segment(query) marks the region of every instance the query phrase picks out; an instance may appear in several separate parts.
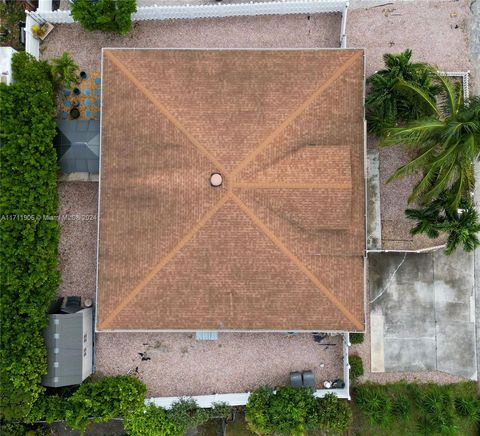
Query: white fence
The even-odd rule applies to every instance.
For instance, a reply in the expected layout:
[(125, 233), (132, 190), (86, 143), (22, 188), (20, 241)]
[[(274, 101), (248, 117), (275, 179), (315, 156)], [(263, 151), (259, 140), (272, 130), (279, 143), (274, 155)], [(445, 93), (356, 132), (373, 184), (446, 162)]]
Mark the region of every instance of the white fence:
[[(159, 6), (159, 5), (139, 7), (132, 17), (133, 21), (178, 19), (189, 19), (244, 16), (278, 15), (293, 14), (334, 13), (343, 13), (348, 4), (346, 0), (341, 1), (335, 0), (290, 0), (286, 1), (263, 2), (259, 3), (252, 2), (248, 3), (229, 4), (187, 5)], [(48, 10), (47, 4), (42, 4), (42, 8), (37, 9), (36, 13), (44, 19), (52, 23), (72, 23), (74, 22), (69, 11), (55, 10), (57, 11)]]

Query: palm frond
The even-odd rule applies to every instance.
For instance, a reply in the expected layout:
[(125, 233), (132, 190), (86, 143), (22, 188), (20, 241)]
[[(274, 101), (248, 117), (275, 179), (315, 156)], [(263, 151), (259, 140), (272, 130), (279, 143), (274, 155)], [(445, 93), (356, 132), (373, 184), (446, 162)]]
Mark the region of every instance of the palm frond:
[(406, 81), (403, 79), (399, 79), (395, 85), (395, 89), (401, 92), (408, 93), (417, 97), (419, 102), (423, 102), (425, 106), (430, 112), (430, 113), (435, 115), (441, 119), (442, 115), (438, 109), (435, 101), (425, 90), (413, 83)]

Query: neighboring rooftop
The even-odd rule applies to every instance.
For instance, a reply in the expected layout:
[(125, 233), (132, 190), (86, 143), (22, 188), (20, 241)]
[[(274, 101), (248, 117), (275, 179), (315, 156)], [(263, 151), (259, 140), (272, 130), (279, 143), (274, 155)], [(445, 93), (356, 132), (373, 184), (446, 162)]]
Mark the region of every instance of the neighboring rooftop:
[[(364, 330), (364, 136), (363, 109), (364, 63), (362, 50), (103, 50), (102, 149), (98, 302), (98, 330)], [(210, 178), (213, 173), (221, 174), (221, 186), (212, 186)]]

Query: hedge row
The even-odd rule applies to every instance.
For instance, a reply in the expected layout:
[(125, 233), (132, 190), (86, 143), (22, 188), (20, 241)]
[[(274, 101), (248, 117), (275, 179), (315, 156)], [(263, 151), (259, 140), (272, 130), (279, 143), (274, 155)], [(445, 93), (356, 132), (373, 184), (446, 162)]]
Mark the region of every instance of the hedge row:
[(295, 436), (303, 436), (307, 430), (321, 430), (326, 432), (343, 433), (348, 429), (352, 419), (352, 411), (347, 401), (338, 399), (333, 393), (329, 393), (323, 398), (314, 397), (312, 389), (304, 388), (295, 388), (288, 386), (273, 388), (265, 386), (253, 391), (246, 407), (246, 418), (250, 430), (257, 434), (287, 434)]
[(57, 249), (59, 237), (58, 221), (43, 218), (57, 214), (57, 157), (53, 144), (56, 128), (54, 119), (55, 101), (50, 68), (47, 63), (37, 61), (25, 53), (16, 53), (13, 59), (12, 69), (15, 82), (9, 86), (0, 83), (0, 275), (0, 318), (1, 322), (0, 349), (0, 416), (9, 419), (21, 419), (27, 416), (33, 404), (42, 392), (41, 376), (47, 372), (46, 348), (41, 332), (47, 324), (47, 310), (59, 283), (59, 275), (57, 271)]
[(74, 20), (80, 22), (83, 28), (89, 31), (98, 30), (109, 32), (114, 32), (125, 35), (131, 30), (132, 26), (131, 16), (136, 10), (136, 0), (124, 0), (120, 1), (114, 0), (99, 0), (95, 1), (89, 0), (75, 0), (72, 6), (72, 16)]
[(200, 409), (193, 399), (182, 399), (172, 405), (172, 409), (167, 410), (153, 405), (144, 406), (146, 387), (139, 379), (130, 376), (104, 377), (97, 381), (86, 381), (71, 395), (64, 397), (58, 395), (42, 396), (34, 405), (29, 417), (29, 422), (46, 421), (49, 425), (55, 421), (64, 421), (67, 426), (74, 430), (79, 430), (83, 433), (90, 422), (100, 423), (109, 421), (115, 418), (123, 418), (125, 429), (130, 436), (183, 436), (187, 430), (201, 425), (213, 417), (229, 416), (230, 408), (220, 403), (211, 409)]

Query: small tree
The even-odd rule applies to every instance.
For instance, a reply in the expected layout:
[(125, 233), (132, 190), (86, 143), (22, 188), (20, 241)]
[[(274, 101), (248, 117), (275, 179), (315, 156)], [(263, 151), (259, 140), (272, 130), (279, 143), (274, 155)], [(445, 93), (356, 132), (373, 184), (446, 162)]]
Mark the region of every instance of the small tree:
[(407, 217), (418, 222), (410, 231), (411, 235), (425, 234), (432, 239), (439, 237), (440, 233), (445, 232), (448, 236), (445, 252), (448, 255), (452, 254), (458, 247), (462, 245), (464, 250), (469, 252), (480, 246), (480, 242), (477, 234), (480, 230), (480, 218), (471, 199), (462, 199), (459, 205), (459, 209), (451, 209), (448, 192), (443, 191), (440, 196), (421, 208), (417, 209), (407, 209), (405, 213)]
[(53, 79), (57, 87), (64, 83), (68, 87), (70, 87), (72, 82), (78, 82), (79, 78), (78, 71), (79, 67), (74, 61), (68, 52), (64, 52), (60, 57), (54, 58), (51, 62), (51, 67)]
[(125, 35), (131, 30), (132, 26), (131, 14), (136, 12), (136, 0), (99, 0), (95, 1), (91, 0), (75, 0), (72, 6), (72, 16), (75, 21), (79, 21), (83, 28), (89, 31), (96, 30), (119, 33)]

